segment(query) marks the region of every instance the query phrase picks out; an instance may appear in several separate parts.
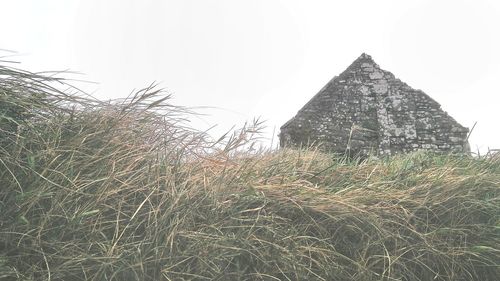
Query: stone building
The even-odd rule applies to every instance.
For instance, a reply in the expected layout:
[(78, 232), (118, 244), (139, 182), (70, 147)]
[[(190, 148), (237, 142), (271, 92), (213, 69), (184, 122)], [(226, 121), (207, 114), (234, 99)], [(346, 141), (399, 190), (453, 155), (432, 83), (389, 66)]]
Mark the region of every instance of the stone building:
[(471, 152), (467, 140), (468, 130), (443, 111), (438, 103), (420, 90), (415, 90), (395, 77), (392, 73), (381, 69), (368, 54), (361, 54), (346, 70), (326, 84), (295, 116), (281, 127), (280, 140), (281, 147), (320, 144), (324, 150), (335, 152), (366, 155), (370, 153), (381, 155), (391, 155), (409, 152), (422, 149), (445, 152)]

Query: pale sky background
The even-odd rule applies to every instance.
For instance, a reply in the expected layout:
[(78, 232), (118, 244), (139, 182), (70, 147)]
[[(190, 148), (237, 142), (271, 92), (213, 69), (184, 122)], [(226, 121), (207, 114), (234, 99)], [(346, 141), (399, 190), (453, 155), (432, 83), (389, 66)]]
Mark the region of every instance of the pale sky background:
[[(334, 76), (339, 74), (363, 52), (370, 54), (383, 69), (390, 71), (413, 88), (421, 89), (441, 104), (443, 109), (463, 125), (470, 128), (478, 121), (470, 140), (472, 149), (484, 152), (489, 148), (500, 148), (500, 86), (500, 0), (436, 0), (428, 1), (378, 0), (353, 1), (275, 0), (169, 0), (162, 1), (100, 0), (0, 0), (0, 49), (16, 51), (9, 59), (21, 62), (18, 67), (32, 71), (69, 70), (84, 73), (70, 78), (93, 81), (99, 83), (79, 85), (100, 99), (124, 98), (132, 91), (146, 86), (155, 81), (174, 96), (172, 104), (193, 107), (213, 107), (197, 111), (209, 115), (193, 120), (192, 126), (202, 130), (218, 123), (212, 133), (216, 137), (232, 127), (259, 116), (268, 122), (265, 137), (271, 138), (274, 127), (276, 136), (281, 125), (289, 119)], [(0, 56), (12, 54), (0, 51)]]

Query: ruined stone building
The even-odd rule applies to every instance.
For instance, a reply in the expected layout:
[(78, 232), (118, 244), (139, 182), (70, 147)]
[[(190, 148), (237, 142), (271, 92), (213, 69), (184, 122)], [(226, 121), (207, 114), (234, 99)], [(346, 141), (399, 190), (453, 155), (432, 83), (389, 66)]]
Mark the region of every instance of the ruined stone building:
[(405, 153), (421, 149), (448, 152), (469, 152), (469, 146), (467, 141), (468, 129), (457, 123), (454, 119), (441, 109), (439, 104), (423, 92), (412, 88), (398, 79), (391, 73), (380, 68), (368, 54), (361, 54), (346, 70), (326, 84), (295, 116), (281, 127), (280, 140), (280, 146), (296, 146), (318, 144), (325, 150), (334, 152), (366, 155), (370, 153), (381, 155), (393, 155), (399, 153)]

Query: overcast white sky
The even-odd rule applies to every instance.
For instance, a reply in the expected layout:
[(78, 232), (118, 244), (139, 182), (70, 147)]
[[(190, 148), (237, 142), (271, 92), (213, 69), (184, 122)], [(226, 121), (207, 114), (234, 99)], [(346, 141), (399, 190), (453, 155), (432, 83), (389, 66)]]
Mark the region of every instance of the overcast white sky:
[(277, 134), (280, 126), (289, 119), (334, 76), (339, 74), (363, 52), (369, 53), (379, 65), (414, 88), (422, 90), (439, 102), (447, 112), (463, 125), (470, 128), (478, 121), (470, 140), (473, 149), (500, 148), (500, 92), (498, 85), (500, 74), (500, 0), (435, 0), (427, 1), (377, 0), (354, 1), (276, 0), (112, 0), (11, 0), (0, 0), (0, 48), (18, 52), (14, 59), (22, 63), (19, 67), (33, 71), (70, 69), (86, 75), (73, 77), (99, 83), (84, 85), (85, 89), (101, 99), (120, 98), (155, 81), (174, 95), (173, 104), (192, 107), (205, 106), (214, 108), (199, 111), (211, 115), (193, 121), (193, 126), (200, 129), (219, 124), (213, 133), (217, 135), (235, 125), (259, 116), (267, 120), (268, 130), (266, 136), (271, 138), (274, 126)]

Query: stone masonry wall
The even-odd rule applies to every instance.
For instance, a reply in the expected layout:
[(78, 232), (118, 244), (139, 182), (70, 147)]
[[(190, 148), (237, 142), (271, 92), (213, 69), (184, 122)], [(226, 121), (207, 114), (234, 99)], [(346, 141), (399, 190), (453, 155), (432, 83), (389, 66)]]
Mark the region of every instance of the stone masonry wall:
[(406, 84), (395, 78), (393, 74), (380, 68), (368, 55), (362, 54), (346, 71), (334, 78), (298, 112), (296, 116), (281, 127), (280, 141), (282, 146), (295, 146), (316, 143), (321, 143), (323, 148), (330, 151), (343, 153), (348, 150), (352, 153), (390, 155), (422, 149), (437, 151), (470, 152), (466, 138), (469, 130), (462, 126), (441, 109), (440, 105), (422, 91), (413, 89)]

